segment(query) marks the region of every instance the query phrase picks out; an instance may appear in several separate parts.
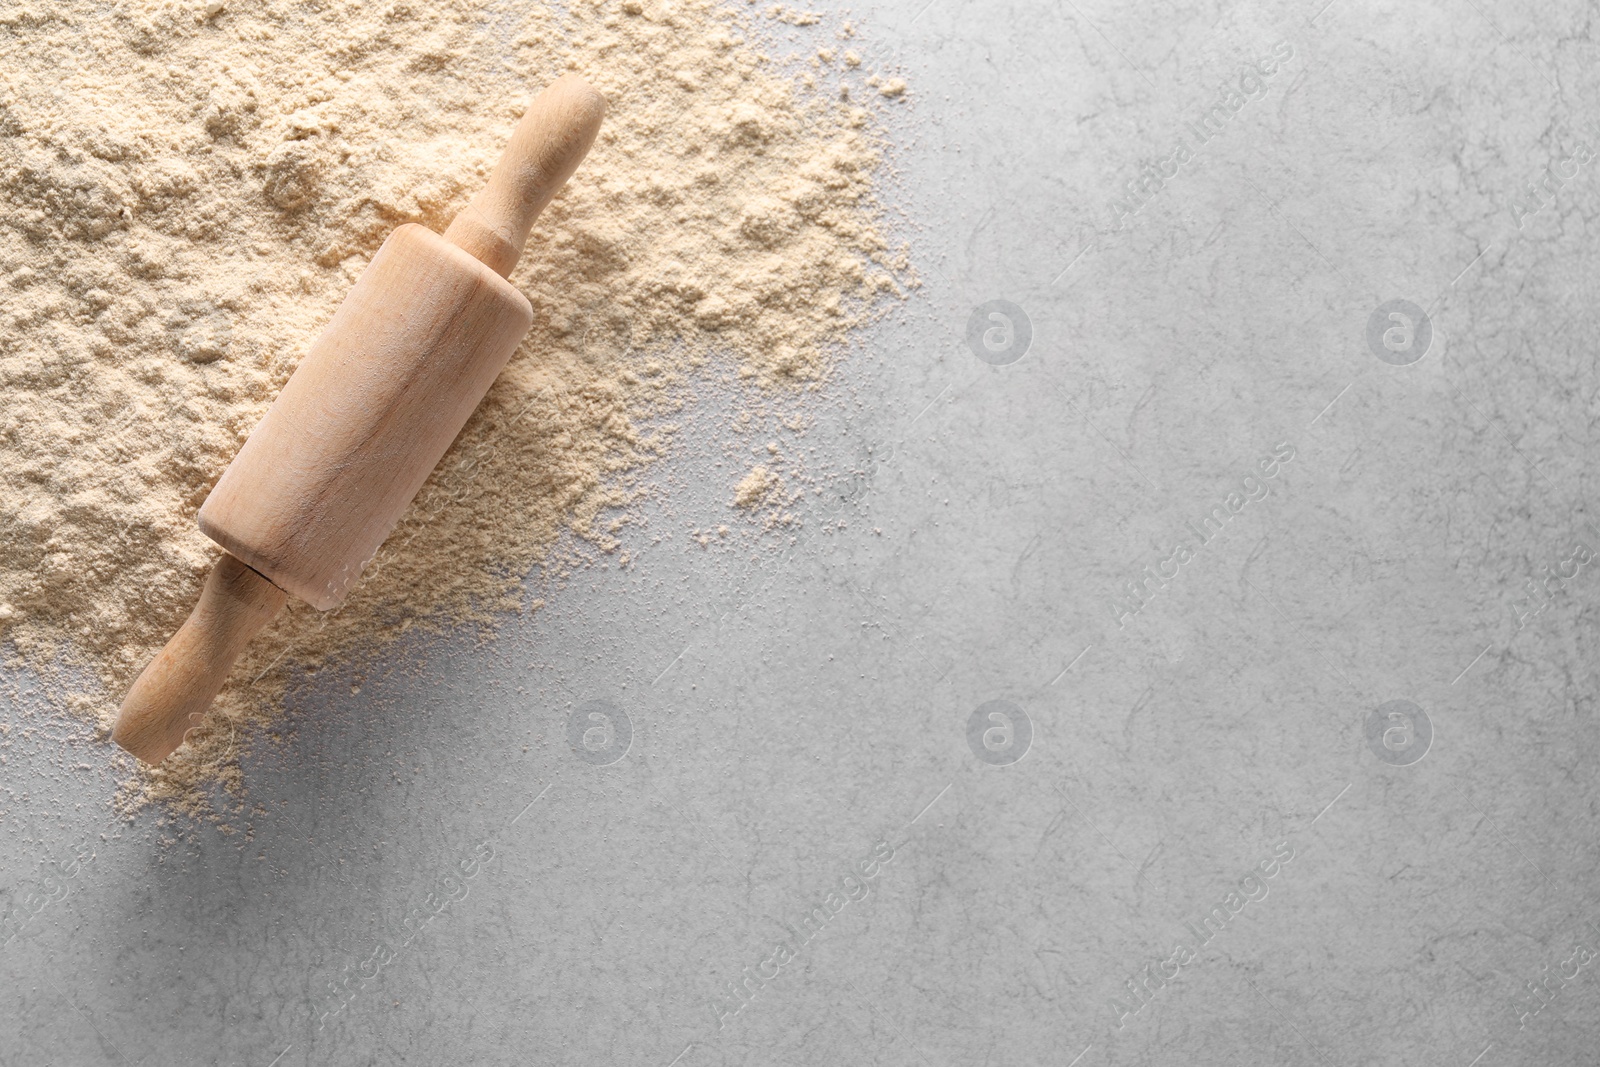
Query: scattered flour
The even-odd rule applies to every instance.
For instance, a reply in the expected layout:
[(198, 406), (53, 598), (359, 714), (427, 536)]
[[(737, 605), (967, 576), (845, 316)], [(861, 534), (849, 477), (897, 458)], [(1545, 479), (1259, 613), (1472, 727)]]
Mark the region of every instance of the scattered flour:
[[(671, 430), (646, 431), (682, 402), (696, 375), (730, 365), (775, 393), (823, 384), (838, 344), (889, 295), (916, 281), (880, 235), (874, 118), (802, 68), (796, 74), (758, 52), (761, 18), (705, 0), (570, 0), (563, 13), (524, 4), (440, 0), (156, 3), (55, 0), (0, 11), (0, 502), (0, 641), (35, 669), (90, 666), (100, 686), (62, 699), (107, 728), (125, 687), (188, 613), (217, 550), (195, 527), (197, 507), (389, 230), (410, 220), (441, 230), (481, 183), (534, 90), (567, 70), (578, 70), (609, 98), (607, 126), (567, 191), (548, 208), (513, 279), (538, 313), (532, 332), (343, 609), (324, 615), (297, 603), (246, 652), (203, 729), (159, 769), (137, 771), (123, 796), (130, 807), (161, 798), (200, 811), (211, 788), (240, 786), (236, 744), (273, 722), (292, 672), (366, 655), (408, 628), (493, 623), (525, 605), (528, 572), (619, 550), (613, 513), (643, 492), (638, 472), (667, 448)], [(781, 6), (765, 15), (790, 27), (819, 19)], [(737, 497), (766, 497), (769, 473)]]
[(748, 510), (753, 510), (761, 506), (780, 485), (780, 478), (765, 466), (757, 465), (736, 486), (734, 500), (735, 506)]

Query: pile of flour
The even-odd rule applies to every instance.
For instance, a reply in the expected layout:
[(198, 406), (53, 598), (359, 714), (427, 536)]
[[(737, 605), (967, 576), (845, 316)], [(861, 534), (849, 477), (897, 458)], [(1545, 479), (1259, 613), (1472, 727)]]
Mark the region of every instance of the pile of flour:
[[(532, 332), (344, 608), (324, 616), (298, 603), (248, 650), (202, 732), (157, 771), (140, 770), (126, 799), (168, 798), (192, 805), (217, 782), (237, 786), (237, 738), (272, 720), (292, 669), (368, 653), (407, 628), (493, 622), (525, 604), (524, 579), (570, 531), (593, 553), (627, 558), (615, 516), (638, 492), (637, 472), (670, 446), (670, 431), (649, 431), (700, 375), (725, 364), (777, 394), (821, 384), (845, 335), (911, 280), (906, 260), (881, 237), (875, 113), (906, 100), (905, 82), (866, 71), (854, 51), (835, 56), (855, 30), (777, 6), (745, 13), (707, 0), (573, 0), (562, 13), (523, 3), (358, 0), (154, 3), (53, 0), (0, 15), (0, 328), (0, 643), (37, 669), (89, 666), (101, 684), (62, 698), (108, 727), (123, 689), (188, 613), (217, 550), (195, 528), (197, 507), (386, 234), (405, 221), (441, 229), (480, 185), (533, 92), (568, 69), (582, 73), (610, 102), (605, 130), (569, 187), (547, 210), (513, 279), (538, 313)], [(806, 58), (781, 64), (760, 53), (756, 42), (774, 31), (806, 48)]]

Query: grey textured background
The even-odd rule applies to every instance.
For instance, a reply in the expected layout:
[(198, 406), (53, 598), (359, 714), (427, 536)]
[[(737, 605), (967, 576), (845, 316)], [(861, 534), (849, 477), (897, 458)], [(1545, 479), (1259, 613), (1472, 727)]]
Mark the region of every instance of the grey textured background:
[[(358, 695), (336, 671), (294, 697), (295, 744), (247, 759), (248, 798), (231, 828), (112, 819), (105, 750), (27, 691), (0, 704), (12, 740), (0, 766), (0, 901), (19, 915), (0, 950), (0, 1064), (789, 1064), (1558, 1065), (1594, 1063), (1597, 1040), (1595, 565), (1556, 583), (1536, 616), (1524, 587), (1600, 541), (1589, 516), (1597, 379), (1592, 356), (1597, 74), (1592, 5), (1479, 0), (1250, 2), (886, 0), (853, 5), (868, 69), (898, 65), (912, 85), (911, 110), (892, 120), (899, 209), (926, 287), (860, 342), (799, 443), (840, 476), (808, 501), (796, 535), (704, 551), (686, 535), (724, 504), (728, 472), (715, 432), (690, 429), (667, 469), (636, 567), (583, 573), (496, 643), (420, 642), (396, 653), (432, 669), (368, 679)], [(1294, 54), (1131, 218), (1112, 208), (1145, 162), (1168, 158), (1228, 80), (1283, 41)], [(1295, 457), (1136, 614), (1117, 620), (1117, 597), (1283, 441)], [(734, 1015), (729, 983), (773, 968), (772, 944), (874, 847), (894, 854)], [(1373, 310), (1397, 298), (1426, 310), (1433, 341), (1414, 364), (1382, 362), (1366, 342)], [(1019, 306), (1034, 334), (1022, 359), (991, 366), (966, 342), (973, 308), (999, 298)], [(1368, 718), (1388, 700), (1414, 701), (1434, 731), (1424, 759), (1399, 766), (1368, 742)], [(968, 718), (992, 699), (1021, 708), (1033, 732), (1023, 759), (997, 765), (968, 745)], [(614, 763), (567, 743), (573, 709), (599, 698), (627, 714), (632, 743)], [(1189, 927), (1277, 848), (1294, 854), (1204, 946)], [(1195, 951), (1173, 978), (1153, 979), (1181, 942)]]

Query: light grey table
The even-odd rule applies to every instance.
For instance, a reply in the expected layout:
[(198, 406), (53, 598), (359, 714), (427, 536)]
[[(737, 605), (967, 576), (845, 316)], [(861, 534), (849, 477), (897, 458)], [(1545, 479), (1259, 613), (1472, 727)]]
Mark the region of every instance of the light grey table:
[(295, 748), (251, 756), (239, 832), (109, 816), (114, 780), (79, 725), (42, 715), (38, 693), (0, 704), (14, 731), (0, 774), (0, 902), (37, 901), (0, 950), (0, 1064), (917, 1064), (1428, 1065), (1589, 1064), (1596, 1048), (1596, 616), (1600, 539), (1588, 510), (1599, 381), (1592, 358), (1597, 58), (1591, 6), (1482, 0), (1250, 2), (886, 0), (854, 5), (868, 64), (903, 69), (914, 100), (893, 122), (896, 206), (926, 286), (858, 343), (797, 446), (826, 471), (795, 535), (706, 551), (687, 536), (724, 502), (728, 471), (710, 394), (665, 467), (635, 568), (582, 573), (496, 643), (418, 642), (395, 654), (432, 667), (351, 688), (337, 670), (294, 698)]

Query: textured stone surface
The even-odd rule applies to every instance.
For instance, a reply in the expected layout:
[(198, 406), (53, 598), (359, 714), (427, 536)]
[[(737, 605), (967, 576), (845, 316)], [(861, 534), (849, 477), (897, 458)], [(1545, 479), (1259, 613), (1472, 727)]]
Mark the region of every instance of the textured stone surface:
[[(424, 674), (318, 679), (296, 699), (294, 746), (252, 755), (234, 831), (112, 821), (96, 744), (6, 703), (0, 898), (13, 912), (0, 953), (0, 1063), (519, 1063), (776, 1064), (1581, 1064), (1597, 1038), (1594, 640), (1600, 536), (1589, 513), (1597, 380), (1590, 349), (1598, 58), (1583, 5), (1306, 3), (884, 1), (855, 5), (865, 66), (903, 69), (914, 109), (895, 154), (924, 288), (860, 345), (803, 443), (845, 477), (808, 501), (795, 542), (717, 553), (686, 536), (727, 494), (716, 441), (677, 456), (634, 567), (580, 575), (496, 644), (415, 645)], [(1032, 328), (1020, 359), (984, 306), (1000, 299)], [(1227, 82), (1242, 94), (1202, 145), (1194, 129)], [(1419, 760), (1417, 718), (1368, 720), (1396, 699), (1422, 709), (1432, 736)], [(1019, 760), (1020, 725), (973, 713), (996, 699), (1022, 710), (1032, 737)], [(1419, 354), (1420, 322), (1371, 317), (1396, 299), (1426, 313), (1431, 340)], [(597, 699), (626, 715), (632, 736), (589, 716)], [(1229, 517), (1206, 543), (1190, 530), (1217, 504)], [(1159, 569), (1133, 612), (1127, 585)], [(1240, 74), (1278, 49), (1272, 73)], [(1525, 588), (1555, 572), (1546, 601)]]

